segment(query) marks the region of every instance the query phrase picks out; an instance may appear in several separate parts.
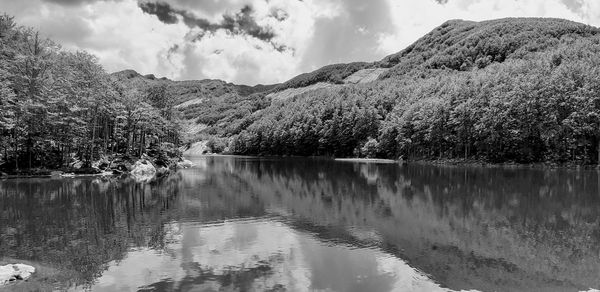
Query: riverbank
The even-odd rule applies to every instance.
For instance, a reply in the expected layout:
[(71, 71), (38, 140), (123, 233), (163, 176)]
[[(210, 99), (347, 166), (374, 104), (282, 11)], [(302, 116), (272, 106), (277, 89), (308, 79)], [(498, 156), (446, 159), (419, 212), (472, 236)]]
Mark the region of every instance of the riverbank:
[(442, 159), (436, 160), (418, 159), (416, 160), (410, 160), (405, 163), (411, 164), (428, 165), (432, 165), (448, 167), (470, 167), (493, 168), (523, 169), (576, 169), (595, 170), (599, 169), (599, 165), (585, 165), (570, 163), (562, 163), (564, 164), (546, 162), (530, 163), (505, 162), (499, 163), (485, 162), (487, 161), (468, 159)]
[(129, 174), (138, 177), (142, 177), (145, 179), (164, 176), (176, 169), (191, 167), (192, 163), (180, 156), (176, 157), (152, 157), (144, 154), (139, 158), (133, 158), (117, 155), (109, 156), (105, 156), (100, 159), (93, 162), (91, 167), (67, 167), (55, 169), (44, 168), (40, 168), (17, 170), (10, 170), (0, 171), (0, 179), (36, 178), (67, 177), (100, 176), (105, 176)]
[(59, 176), (63, 174), (82, 175), (92, 176), (93, 175), (102, 175), (106, 173), (96, 168), (75, 168), (69, 167), (67, 168), (52, 169), (42, 168), (15, 170), (6, 172), (0, 171), (0, 179), (21, 178), (29, 178), (48, 177)]
[(493, 168), (526, 169), (571, 169), (594, 170), (600, 169), (599, 165), (583, 165), (572, 163), (565, 163), (561, 164), (548, 162), (530, 163), (505, 162), (501, 163), (495, 163), (472, 159), (438, 159), (434, 160), (428, 159), (416, 159), (412, 160), (400, 159), (396, 160), (392, 159), (374, 158), (355, 158), (349, 157), (343, 158), (339, 158), (323, 156), (276, 156), (260, 155), (254, 156), (244, 155), (206, 153), (197, 155), (183, 155), (186, 157), (208, 157), (215, 156), (249, 158), (274, 159), (293, 158), (303, 159), (332, 160), (343, 162), (369, 163), (384, 164), (392, 164), (396, 163), (402, 165), (410, 164), (427, 165), (433, 165), (445, 167), (470, 167)]
[(364, 158), (334, 158), (335, 161), (346, 162), (351, 162), (368, 163), (389, 164), (399, 163), (403, 163), (404, 162), (399, 160), (385, 159)]

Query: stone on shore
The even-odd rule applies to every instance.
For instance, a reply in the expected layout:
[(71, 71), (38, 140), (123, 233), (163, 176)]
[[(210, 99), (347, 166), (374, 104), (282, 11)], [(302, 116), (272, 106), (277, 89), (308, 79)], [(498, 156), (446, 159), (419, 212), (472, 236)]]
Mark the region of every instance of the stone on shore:
[(143, 159), (136, 161), (130, 173), (136, 181), (141, 182), (148, 182), (152, 180), (155, 176), (157, 171), (153, 164), (150, 161)]
[(153, 175), (156, 173), (156, 169), (152, 164), (152, 163), (147, 160), (139, 160), (133, 165), (133, 169), (131, 170), (131, 174), (134, 175), (144, 176), (145, 175)]
[(27, 280), (35, 272), (35, 268), (31, 266), (23, 264), (10, 264), (8, 265), (0, 266), (0, 287), (17, 281)]
[(61, 177), (64, 172), (60, 171), (51, 171), (51, 177)]

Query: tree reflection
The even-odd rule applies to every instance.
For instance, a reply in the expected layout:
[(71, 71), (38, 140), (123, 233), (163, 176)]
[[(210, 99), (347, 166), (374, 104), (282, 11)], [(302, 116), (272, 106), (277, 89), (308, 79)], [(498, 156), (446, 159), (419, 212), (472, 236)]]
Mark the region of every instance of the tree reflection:
[(586, 289), (599, 286), (600, 262), (597, 257), (600, 251), (599, 224), (600, 202), (597, 173), (593, 171), (442, 167), (412, 165), (404, 167), (391, 164), (372, 164), (306, 160), (271, 160), (233, 159), (226, 163), (233, 165), (234, 172), (221, 171), (222, 161), (215, 159), (206, 170), (214, 176), (228, 176), (241, 181), (267, 205), (284, 206), (297, 222), (306, 220), (325, 229), (318, 232), (320, 237), (346, 240), (354, 244), (361, 244), (351, 232), (343, 229), (356, 226), (375, 230), (381, 237), (371, 241), (407, 260), (414, 266), (429, 274), (446, 286), (455, 289), (508, 290)]
[(164, 223), (171, 218), (169, 211), (175, 200), (179, 186), (177, 178), (172, 177), (154, 185), (139, 184), (129, 179), (102, 179), (98, 178), (9, 180), (0, 182), (0, 255), (4, 257), (38, 262), (72, 272), (78, 276), (72, 284), (89, 284), (103, 273), (109, 261), (122, 259), (131, 246), (150, 246), (156, 248), (163, 248), (165, 240)]

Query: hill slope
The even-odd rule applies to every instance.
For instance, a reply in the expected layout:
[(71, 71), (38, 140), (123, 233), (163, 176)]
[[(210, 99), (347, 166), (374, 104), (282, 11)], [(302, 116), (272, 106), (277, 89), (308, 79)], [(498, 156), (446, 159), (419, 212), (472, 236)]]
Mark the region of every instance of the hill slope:
[(389, 67), (393, 68), (383, 78), (396, 76), (417, 69), (441, 69), (446, 68), (456, 70), (467, 71), (475, 68), (483, 68), (494, 62), (501, 63), (507, 60), (527, 58), (532, 52), (544, 51), (555, 47), (560, 43), (569, 39), (577, 39), (589, 37), (598, 34), (598, 28), (562, 19), (544, 18), (508, 18), (478, 22), (458, 20), (449, 20), (400, 52), (386, 57), (375, 66), (382, 67)]
[[(600, 111), (600, 29), (561, 19), (512, 18), (479, 22), (455, 20), (446, 22), (405, 49), (378, 62), (331, 65), (296, 77), (282, 84), (261, 88), (247, 95), (237, 92), (210, 94), (210, 102), (184, 104), (188, 117), (197, 117), (199, 123), (204, 124), (203, 133), (220, 137), (234, 154), (362, 156), (394, 158), (401, 157), (419, 159), (474, 159), (495, 162), (550, 162), (588, 164), (598, 162)], [(228, 88), (237, 88), (233, 85), (222, 85)]]
[(156, 87), (164, 87), (167, 95), (171, 100), (172, 105), (178, 112), (183, 121), (184, 137), (187, 141), (198, 139), (196, 135), (203, 130), (221, 120), (225, 118), (228, 123), (262, 107), (266, 106), (261, 103), (261, 98), (269, 91), (274, 89), (276, 85), (259, 85), (255, 86), (237, 85), (219, 80), (203, 80), (173, 81), (166, 78), (157, 78), (153, 75), (142, 75), (133, 70), (126, 70), (110, 74), (113, 80), (130, 88), (135, 88), (144, 92)]

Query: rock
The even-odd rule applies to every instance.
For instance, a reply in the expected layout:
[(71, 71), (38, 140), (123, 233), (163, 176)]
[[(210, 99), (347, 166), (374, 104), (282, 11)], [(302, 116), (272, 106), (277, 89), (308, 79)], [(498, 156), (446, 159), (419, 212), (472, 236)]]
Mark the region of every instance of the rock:
[(189, 160), (185, 159), (182, 161), (177, 163), (177, 168), (188, 168), (193, 167), (193, 163)]
[(146, 182), (151, 180), (155, 177), (157, 170), (148, 160), (142, 159), (137, 161), (136, 162), (133, 166), (133, 169), (131, 170), (131, 174), (134, 178), (137, 181), (142, 182)]
[(50, 173), (52, 177), (59, 177), (64, 173), (61, 171), (53, 171)]
[(131, 170), (131, 174), (136, 175), (153, 175), (156, 173), (156, 169), (148, 160), (142, 159), (142, 160), (135, 161), (137, 162), (133, 165), (133, 169)]
[(21, 280), (27, 280), (35, 272), (35, 268), (31, 266), (23, 264), (8, 264), (10, 265), (0, 266), (0, 286), (2, 286), (14, 282)]

